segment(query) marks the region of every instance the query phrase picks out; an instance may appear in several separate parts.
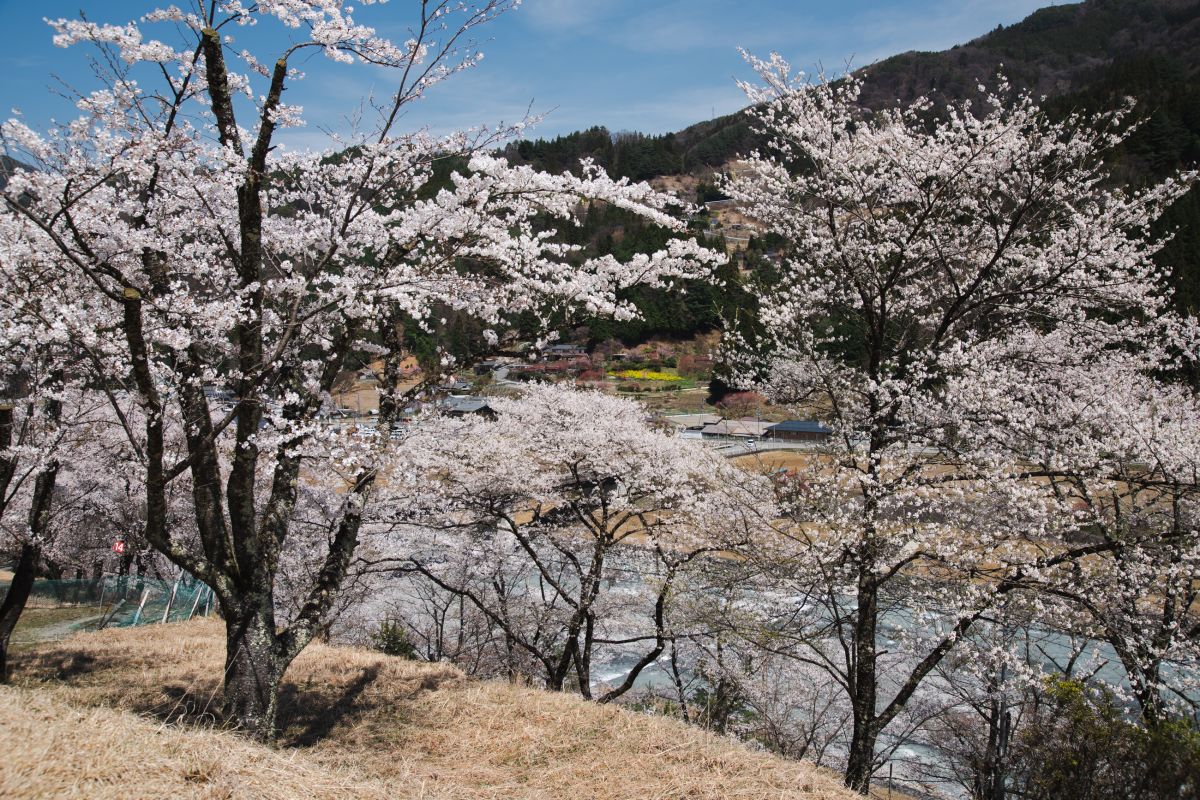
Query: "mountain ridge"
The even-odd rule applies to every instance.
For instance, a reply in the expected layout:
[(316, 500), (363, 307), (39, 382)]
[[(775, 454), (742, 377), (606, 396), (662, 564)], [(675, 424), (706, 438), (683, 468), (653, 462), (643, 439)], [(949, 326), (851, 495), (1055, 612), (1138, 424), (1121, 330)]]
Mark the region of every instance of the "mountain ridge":
[[(995, 86), (1001, 72), (1014, 88), (1046, 97), (1042, 105), (1052, 117), (1061, 118), (1074, 111), (1093, 113), (1116, 108), (1130, 95), (1137, 101), (1133, 116), (1141, 125), (1106, 159), (1116, 181), (1134, 187), (1148, 185), (1200, 162), (1200, 0), (1085, 0), (1079, 3), (1045, 7), (1008, 27), (1000, 26), (967, 42), (942, 51), (906, 51), (857, 70), (865, 78), (860, 100), (865, 108), (877, 110), (926, 96), (936, 104), (969, 100), (979, 108), (984, 94), (978, 86)], [(690, 174), (702, 180), (762, 143), (745, 110), (698, 123), (662, 136), (610, 132), (601, 126), (549, 140), (524, 141), (510, 145), (503, 153), (513, 160), (553, 172), (576, 168), (580, 157), (590, 158), (616, 176), (645, 180), (668, 175)], [(1194, 314), (1200, 307), (1200, 192), (1191, 192), (1174, 205), (1156, 226), (1156, 234), (1173, 236), (1157, 259), (1169, 271), (1179, 307)]]

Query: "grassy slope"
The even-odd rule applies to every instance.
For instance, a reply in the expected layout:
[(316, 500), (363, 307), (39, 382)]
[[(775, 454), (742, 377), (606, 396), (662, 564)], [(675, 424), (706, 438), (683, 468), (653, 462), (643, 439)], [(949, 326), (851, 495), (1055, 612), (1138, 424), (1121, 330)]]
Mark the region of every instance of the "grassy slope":
[[(519, 798), (730, 798), (806, 798), (817, 800), (852, 799), (835, 778), (807, 764), (756, 752), (671, 720), (583, 702), (577, 698), (503, 683), (471, 681), (452, 667), (392, 659), (370, 651), (314, 645), (306, 650), (287, 674), (281, 716), (282, 746), (274, 751), (210, 728), (223, 656), (223, 635), (218, 622), (197, 622), (90, 633), (20, 653), (13, 688), (0, 690), (0, 751), (16, 755), (0, 767), (0, 796), (152, 797), (276, 797)], [(165, 719), (189, 724), (162, 725)]]
[(251, 797), (271, 800), (307, 796), (346, 798), (382, 798), (388, 795), (380, 782), (358, 780), (346, 773), (316, 765), (298, 751), (278, 751), (255, 745), (228, 733), (165, 726), (133, 714), (103, 707), (87, 709), (71, 706), (48, 691), (0, 687), (0, 749), (6, 756), (0, 768), (0, 796), (7, 798), (218, 798)]
[(23, 612), (14, 630), (10, 646), (16, 650), (35, 643), (61, 638), (74, 630), (95, 629), (103, 618), (102, 610), (94, 606), (69, 606), (57, 608), (27, 607)]

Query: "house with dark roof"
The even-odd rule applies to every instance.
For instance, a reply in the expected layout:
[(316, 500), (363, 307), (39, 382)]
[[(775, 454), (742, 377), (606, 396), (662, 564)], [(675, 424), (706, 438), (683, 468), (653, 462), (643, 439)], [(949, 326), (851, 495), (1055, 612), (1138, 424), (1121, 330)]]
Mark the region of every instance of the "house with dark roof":
[(477, 414), (494, 420), (497, 415), (488, 403), (486, 398), (475, 396), (450, 396), (442, 399), (439, 403), (440, 408), (446, 415), (458, 417)]
[(542, 360), (546, 361), (579, 357), (582, 356), (587, 357), (587, 352), (586, 347), (576, 344), (554, 344), (545, 348), (541, 356)]
[(768, 427), (766, 433), (767, 438), (779, 441), (793, 441), (822, 442), (828, 440), (833, 431), (815, 420), (787, 420)]
[(473, 371), (475, 375), (479, 376), (492, 373), (497, 370), (511, 363), (508, 359), (494, 358), (481, 361), (475, 364)]

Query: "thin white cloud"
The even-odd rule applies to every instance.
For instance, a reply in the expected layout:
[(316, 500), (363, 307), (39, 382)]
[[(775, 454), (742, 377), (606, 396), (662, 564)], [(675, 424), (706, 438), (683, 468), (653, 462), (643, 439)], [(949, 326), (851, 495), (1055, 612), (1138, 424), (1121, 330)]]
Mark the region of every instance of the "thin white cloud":
[[(813, 0), (778, 4), (748, 2), (733, 12), (725, 0), (674, 0), (644, 5), (624, 18), (614, 18), (598, 35), (630, 51), (640, 53), (675, 53), (742, 46), (754, 50), (775, 49), (808, 62), (831, 58), (838, 64), (852, 55), (859, 64), (909, 50), (939, 50), (977, 38), (1000, 24), (1012, 24), (1043, 6), (1060, 4), (1070, 0), (936, 0), (916, 15), (912, 7), (885, 3), (869, 4), (851, 17), (842, 12), (834, 22), (826, 3)], [(559, 6), (565, 17), (568, 7), (580, 5), (579, 0), (539, 0)]]
[(861, 43), (855, 54), (855, 61), (860, 64), (868, 63), (911, 50), (938, 51), (979, 38), (992, 30), (999, 24), (1014, 24), (1039, 8), (1062, 4), (1065, 0), (942, 0), (919, 17), (884, 7), (861, 18), (841, 32), (840, 39)]
[[(1012, 24), (1051, 0), (926, 0), (920, 14), (881, 3), (854, 16), (824, 13), (814, 0), (788, 4), (786, 12), (749, 1), (740, 14), (730, 15), (724, 0), (680, 0), (635, 4), (625, 0), (526, 0), (517, 16), (529, 34), (555, 37), (555, 49), (570, 55), (573, 42), (580, 45), (579, 56), (552, 75), (514, 75), (490, 61), (434, 90), (430, 99), (413, 107), (401, 122), (405, 129), (428, 127), (436, 133), (519, 120), (533, 102), (532, 112), (552, 112), (532, 135), (551, 136), (596, 125), (654, 133), (671, 131), (743, 107), (744, 99), (734, 85), (733, 77), (752, 77), (749, 68), (741, 65), (733, 49), (740, 45), (760, 55), (774, 48), (807, 72), (820, 62), (837, 73), (851, 57), (856, 68), (907, 50), (938, 50), (982, 36), (1000, 23)], [(303, 99), (311, 119), (337, 120), (346, 129), (347, 98), (362, 96), (371, 87), (335, 70), (323, 70), (311, 95)], [(630, 52), (608, 70), (579, 66), (596, 55), (597, 41)], [(312, 128), (287, 134), (291, 146), (316, 144), (322, 135)], [(685, 71), (669, 71), (667, 62), (697, 62)], [(375, 75), (375, 89), (386, 92), (389, 76)], [(579, 44), (584, 38), (592, 40), (586, 48)]]
[(519, 12), (523, 20), (532, 27), (545, 31), (564, 32), (574, 32), (592, 26), (609, 17), (615, 15), (628, 5), (627, 0), (524, 0)]

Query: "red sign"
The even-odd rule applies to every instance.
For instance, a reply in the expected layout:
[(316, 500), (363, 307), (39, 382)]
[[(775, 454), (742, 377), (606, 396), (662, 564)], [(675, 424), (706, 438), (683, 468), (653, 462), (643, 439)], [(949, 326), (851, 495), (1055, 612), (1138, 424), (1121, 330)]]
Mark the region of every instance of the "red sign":
[(112, 548), (113, 552), (119, 554), (123, 554), (125, 551), (125, 542), (122, 540), (117, 540), (113, 542)]

